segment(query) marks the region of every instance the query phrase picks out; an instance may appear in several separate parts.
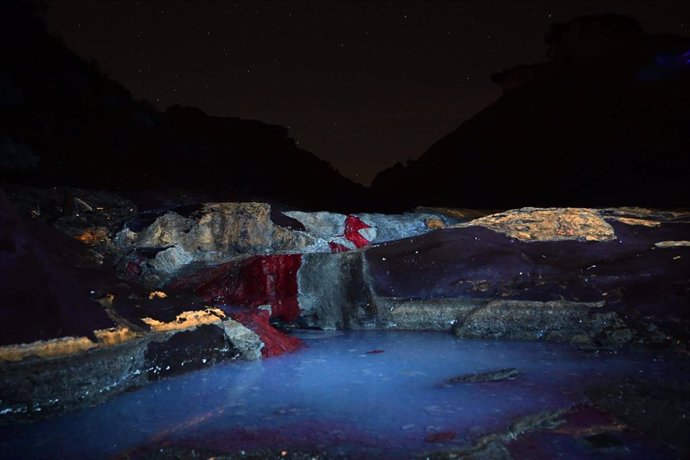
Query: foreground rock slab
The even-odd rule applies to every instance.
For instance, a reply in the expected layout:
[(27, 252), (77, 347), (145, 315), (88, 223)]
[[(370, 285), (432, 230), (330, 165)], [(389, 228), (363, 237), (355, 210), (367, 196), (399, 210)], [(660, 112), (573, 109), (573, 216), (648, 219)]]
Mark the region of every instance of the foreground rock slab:
[(4, 347), (0, 353), (0, 424), (59, 414), (65, 411), (101, 402), (123, 392), (166, 377), (202, 368), (225, 360), (243, 358), (248, 359), (260, 357), (258, 351), (262, 345), (257, 336), (235, 321), (217, 319), (194, 326), (180, 327), (144, 334), (132, 334), (115, 344), (97, 343), (84, 349), (75, 349), (72, 345), (80, 339), (64, 339), (59, 342), (39, 343), (21, 348)]

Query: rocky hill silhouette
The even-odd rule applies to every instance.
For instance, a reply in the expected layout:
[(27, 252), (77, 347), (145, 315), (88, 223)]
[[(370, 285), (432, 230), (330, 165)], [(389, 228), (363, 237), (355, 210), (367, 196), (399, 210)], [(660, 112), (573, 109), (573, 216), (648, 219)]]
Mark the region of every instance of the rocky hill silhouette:
[(690, 92), (690, 40), (677, 36), (645, 34), (635, 19), (611, 14), (578, 18), (566, 23), (554, 25), (543, 38), (548, 46), (548, 62), (520, 66), (495, 74), (492, 80), (503, 87), (502, 97), (430, 147), (419, 159), (387, 169), (376, 177), (372, 186), (377, 196), (391, 198), (388, 203), (399, 210), (418, 205), (491, 208), (530, 206), (608, 206), (635, 205), (665, 207), (690, 205)]
[(3, 181), (43, 186), (66, 185), (98, 189), (145, 190), (185, 189), (202, 192), (207, 199), (276, 201), (306, 209), (341, 209), (360, 208), (367, 190), (342, 176), (326, 162), (297, 146), (286, 128), (256, 121), (209, 116), (197, 108), (174, 106), (161, 114), (148, 103), (134, 100), (128, 90), (105, 74), (96, 62), (83, 59), (64, 46), (60, 38), (47, 32), (41, 9), (42, 2), (8, 1), (0, 7), (0, 39), (3, 55), (0, 71), (0, 169)]

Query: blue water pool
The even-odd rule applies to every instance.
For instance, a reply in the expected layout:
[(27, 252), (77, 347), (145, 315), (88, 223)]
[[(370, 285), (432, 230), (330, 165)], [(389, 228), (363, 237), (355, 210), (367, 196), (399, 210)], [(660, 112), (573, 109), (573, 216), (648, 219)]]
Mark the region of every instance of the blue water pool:
[[(46, 421), (0, 428), (0, 455), (5, 458), (123, 458), (173, 446), (194, 447), (235, 454), (268, 448), (280, 451), (306, 450), (356, 458), (377, 457), (403, 458), (437, 449), (465, 446), (485, 434), (506, 429), (514, 418), (541, 411), (566, 407), (584, 400), (583, 387), (614, 377), (641, 376), (653, 379), (688, 378), (688, 366), (679, 360), (652, 352), (633, 351), (586, 353), (564, 344), (462, 340), (445, 333), (397, 332), (300, 332), (307, 346), (296, 353), (256, 362), (235, 362), (165, 380), (117, 397), (103, 404)], [(440, 384), (456, 375), (513, 367), (521, 373), (515, 380), (445, 386)]]

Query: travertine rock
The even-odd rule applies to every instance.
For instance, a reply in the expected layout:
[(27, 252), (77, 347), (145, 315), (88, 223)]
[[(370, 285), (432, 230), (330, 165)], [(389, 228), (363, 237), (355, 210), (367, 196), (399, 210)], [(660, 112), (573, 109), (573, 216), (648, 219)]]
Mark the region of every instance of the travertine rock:
[(612, 241), (615, 237), (613, 229), (595, 210), (580, 208), (551, 208), (547, 209), (531, 208), (517, 209), (476, 219), (460, 226), (476, 225), (485, 227), (523, 241), (559, 241), (568, 240), (591, 241)]

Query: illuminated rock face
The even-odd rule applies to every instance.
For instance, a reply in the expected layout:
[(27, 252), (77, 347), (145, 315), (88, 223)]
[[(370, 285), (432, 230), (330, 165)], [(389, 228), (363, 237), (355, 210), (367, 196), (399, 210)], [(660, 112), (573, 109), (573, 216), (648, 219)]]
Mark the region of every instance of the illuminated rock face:
[(379, 214), (342, 214), (327, 212), (276, 211), (264, 203), (207, 203), (191, 216), (185, 217), (174, 212), (168, 212), (155, 219), (150, 225), (135, 232), (126, 227), (114, 237), (120, 259), (118, 270), (121, 277), (135, 281), (141, 281), (151, 286), (160, 286), (177, 276), (178, 272), (193, 263), (219, 263), (250, 256), (280, 253), (321, 253), (344, 252), (363, 248), (372, 244), (420, 235), (433, 229), (443, 227), (467, 220), (432, 211), (390, 216)]
[[(478, 226), (488, 228), (511, 238), (523, 241), (612, 241), (615, 237), (614, 231), (610, 224), (595, 210), (583, 208), (552, 208), (548, 209), (530, 208), (524, 208), (516, 210), (494, 214), (479, 218), (458, 227), (467, 226)], [(653, 222), (642, 220), (638, 222)]]
[[(291, 251), (296, 252), (315, 250), (320, 242), (307, 233), (293, 230), (273, 223), (270, 205), (262, 203), (211, 203), (203, 205), (196, 216), (184, 217), (174, 212), (169, 212), (159, 217), (149, 226), (136, 233), (126, 228), (115, 237), (119, 252), (124, 255), (120, 263), (120, 270), (125, 276), (131, 263), (143, 268), (130, 274), (152, 285), (158, 285), (170, 279), (180, 269), (194, 262), (217, 263), (249, 255)], [(142, 260), (142, 253), (148, 253), (152, 255)]]
[(297, 274), (297, 279), (299, 292), (298, 299), (300, 310), (299, 325), (311, 328), (320, 328), (328, 330), (343, 329), (356, 329), (366, 327), (375, 327), (377, 323), (377, 311), (367, 275), (362, 251), (352, 251), (347, 253), (327, 254), (308, 254), (303, 256), (302, 264)]

